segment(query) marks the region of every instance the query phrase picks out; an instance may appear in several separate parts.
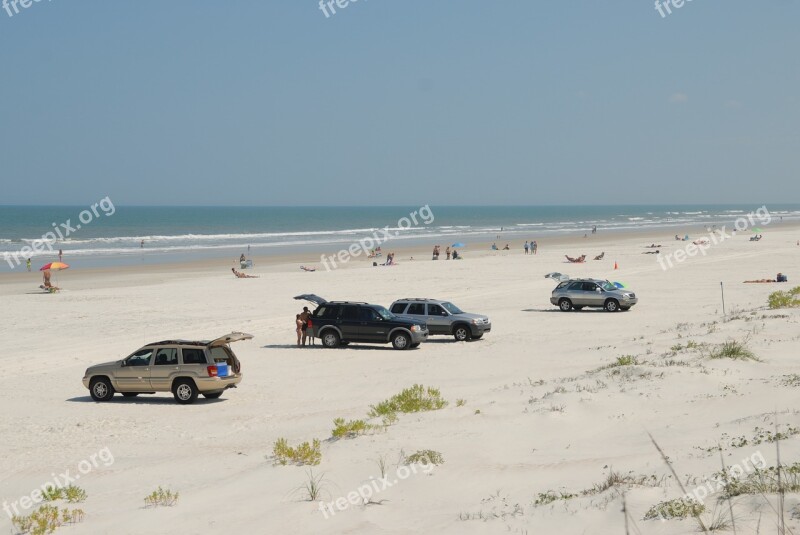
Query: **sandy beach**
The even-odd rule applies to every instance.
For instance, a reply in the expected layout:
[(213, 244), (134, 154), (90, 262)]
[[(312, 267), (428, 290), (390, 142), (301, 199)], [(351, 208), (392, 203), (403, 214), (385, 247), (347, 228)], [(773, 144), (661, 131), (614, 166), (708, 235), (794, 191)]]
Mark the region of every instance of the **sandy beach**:
[[(664, 270), (646, 244), (662, 244), (662, 256), (687, 248), (666, 233), (543, 240), (536, 255), (523, 255), (519, 239), (510, 251), (488, 251), (488, 244), (468, 244), (462, 261), (430, 261), (430, 250), (397, 248), (397, 267), (376, 267), (362, 256), (331, 272), (320, 267), (319, 256), (255, 258), (254, 279), (234, 279), (229, 261), (58, 273), (59, 294), (42, 294), (38, 272), (0, 276), (4, 334), (11, 340), (1, 359), (8, 375), (2, 394), (0, 500), (24, 513), (19, 500), (66, 470), (81, 477), (74, 483), (86, 491), (83, 522), (63, 528), (63, 533), (336, 533), (369, 534), (440, 533), (625, 534), (624, 497), (632, 533), (679, 534), (697, 531), (694, 519), (643, 520), (653, 505), (682, 496), (679, 485), (649, 439), (648, 432), (659, 442), (687, 491), (711, 479), (723, 461), (729, 466), (764, 460), (766, 467), (776, 465), (776, 444), (763, 438), (766, 429), (786, 434), (779, 447), (784, 465), (800, 461), (799, 375), (800, 309), (767, 310), (768, 294), (800, 285), (800, 228), (781, 223), (752, 243), (744, 232)], [(294, 346), (294, 316), (305, 304), (291, 299), (301, 293), (387, 305), (402, 297), (437, 297), (492, 318), (493, 330), (477, 342), (456, 342), (450, 337), (434, 337), (414, 351), (393, 351), (390, 346), (353, 346), (336, 350)], [(125, 357), (145, 343), (172, 338), (211, 339), (234, 330), (255, 335), (233, 347), (243, 365), (243, 382), (217, 399), (179, 406), (168, 393), (94, 403), (80, 381), (87, 366)], [(543, 276), (552, 271), (622, 282), (641, 299), (630, 312), (587, 311), (562, 313), (548, 301), (555, 283)], [(334, 418), (365, 419), (370, 407), (415, 384), (438, 388), (449, 404), (440, 410), (400, 415), (395, 423), (350, 439), (331, 440)], [(293, 445), (319, 438), (323, 458), (312, 474), (322, 477), (321, 505), (306, 496), (309, 466), (279, 466), (270, 457), (279, 437)], [(775, 496), (743, 495), (733, 501), (738, 533), (775, 533)], [(710, 359), (709, 354), (729, 339), (746, 343), (759, 360)], [(176, 506), (145, 509), (144, 497), (160, 486), (181, 493)], [(401, 459), (419, 450), (435, 450), (445, 459), (441, 465), (405, 465)], [(710, 526), (728, 507), (715, 489), (705, 500), (704, 521)], [(798, 494), (788, 494), (785, 506), (788, 528), (800, 530)], [(325, 508), (365, 485), (372, 485), (371, 498)], [(789, 284), (743, 284), (744, 280), (774, 278), (779, 271), (788, 275)], [(567, 265), (563, 255), (593, 257), (605, 251), (604, 260)], [(386, 488), (371, 482), (382, 479), (378, 459), (386, 460)], [(0, 532), (12, 532), (9, 516), (0, 514)], [(300, 272), (299, 264), (316, 264), (315, 273)], [(726, 317), (722, 308), (720, 283), (724, 284)], [(614, 473), (620, 484), (602, 485)]]

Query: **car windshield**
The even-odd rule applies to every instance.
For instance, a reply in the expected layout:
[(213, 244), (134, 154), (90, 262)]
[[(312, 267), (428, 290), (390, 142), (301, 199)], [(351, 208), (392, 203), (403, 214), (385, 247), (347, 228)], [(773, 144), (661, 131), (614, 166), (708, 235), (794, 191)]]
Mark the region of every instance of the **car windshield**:
[(385, 320), (391, 320), (396, 318), (396, 316), (384, 307), (375, 307), (374, 310)]
[(606, 281), (601, 284), (602, 289), (606, 291), (612, 291), (617, 290), (617, 287), (612, 283), (608, 281)]
[(463, 314), (463, 311), (453, 304), (449, 302), (445, 302), (441, 303), (442, 307), (452, 314)]

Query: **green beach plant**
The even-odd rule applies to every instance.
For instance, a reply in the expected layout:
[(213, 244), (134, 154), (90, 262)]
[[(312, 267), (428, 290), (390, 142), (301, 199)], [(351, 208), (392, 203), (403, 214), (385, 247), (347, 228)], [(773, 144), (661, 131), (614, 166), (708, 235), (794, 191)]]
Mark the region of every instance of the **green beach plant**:
[(290, 447), (286, 438), (279, 438), (274, 444), (273, 449), (273, 453), (276, 464), (284, 465), (291, 464), (300, 466), (305, 465), (318, 465), (321, 461), (321, 441), (315, 438), (311, 443), (307, 442), (302, 443), (296, 447)]
[(439, 389), (431, 387), (425, 387), (422, 385), (416, 384), (411, 387), (405, 389), (398, 394), (388, 399), (370, 407), (369, 416), (371, 417), (386, 416), (398, 413), (412, 413), (437, 410), (441, 409), (447, 406), (448, 402), (442, 398)]

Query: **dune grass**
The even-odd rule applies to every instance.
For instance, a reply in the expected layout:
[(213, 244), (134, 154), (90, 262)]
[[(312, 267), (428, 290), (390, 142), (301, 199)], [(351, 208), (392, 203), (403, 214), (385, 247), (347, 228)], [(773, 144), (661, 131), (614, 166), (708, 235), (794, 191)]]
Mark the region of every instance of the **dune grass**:
[(727, 359), (747, 361), (747, 360), (760, 361), (760, 360), (747, 346), (746, 342), (741, 342), (734, 340), (729, 340), (711, 350), (709, 354), (709, 358), (714, 359)]

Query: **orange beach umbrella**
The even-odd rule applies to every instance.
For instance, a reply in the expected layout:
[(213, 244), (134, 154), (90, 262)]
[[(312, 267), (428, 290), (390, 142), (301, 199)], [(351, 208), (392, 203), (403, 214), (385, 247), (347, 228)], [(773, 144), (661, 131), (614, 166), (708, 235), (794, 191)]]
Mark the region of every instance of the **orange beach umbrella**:
[(58, 271), (67, 269), (69, 266), (68, 264), (60, 262), (52, 262), (40, 267), (40, 271), (50, 270), (53, 271)]

